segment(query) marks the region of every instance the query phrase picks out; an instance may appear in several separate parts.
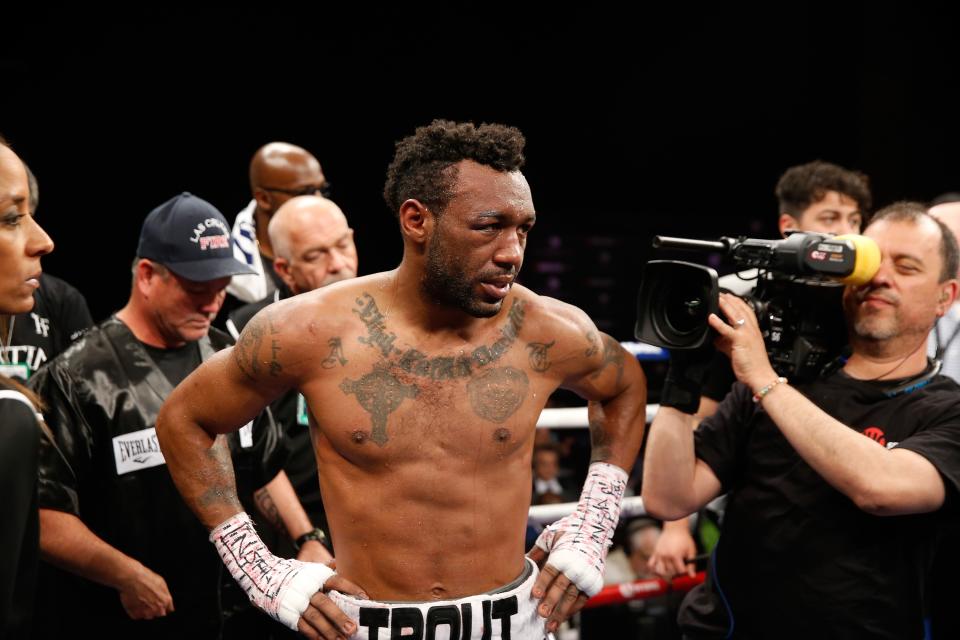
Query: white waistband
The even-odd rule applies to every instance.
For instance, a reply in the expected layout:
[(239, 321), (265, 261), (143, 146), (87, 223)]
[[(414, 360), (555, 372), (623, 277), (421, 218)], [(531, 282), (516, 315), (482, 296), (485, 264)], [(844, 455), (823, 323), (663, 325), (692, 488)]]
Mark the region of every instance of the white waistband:
[(383, 602), (360, 599), (334, 591), (327, 593), (328, 597), (360, 626), (351, 638), (361, 640), (384, 639), (400, 634), (404, 639), (467, 640), (543, 640), (545, 620), (536, 613), (537, 601), (532, 597), (531, 592), (539, 571), (528, 558), (529, 575), (514, 587), (452, 600), (423, 602)]

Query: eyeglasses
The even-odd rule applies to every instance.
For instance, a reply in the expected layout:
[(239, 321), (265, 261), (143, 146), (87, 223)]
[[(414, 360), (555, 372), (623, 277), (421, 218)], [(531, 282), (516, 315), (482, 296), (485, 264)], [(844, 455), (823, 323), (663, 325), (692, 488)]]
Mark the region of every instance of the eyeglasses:
[(260, 188), (266, 191), (286, 194), (292, 197), (312, 195), (319, 195), (325, 198), (329, 198), (330, 194), (330, 183), (325, 183), (322, 185), (310, 185), (296, 189), (289, 189), (261, 186)]

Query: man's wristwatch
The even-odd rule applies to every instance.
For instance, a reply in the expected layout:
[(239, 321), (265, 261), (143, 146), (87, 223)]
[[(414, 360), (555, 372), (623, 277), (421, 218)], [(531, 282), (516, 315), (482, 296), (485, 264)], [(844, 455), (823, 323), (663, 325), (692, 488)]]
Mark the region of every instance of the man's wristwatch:
[(296, 550), (299, 551), (304, 544), (309, 541), (314, 540), (319, 542), (326, 547), (327, 545), (327, 538), (324, 532), (319, 528), (314, 528), (314, 529), (298, 537), (293, 543)]

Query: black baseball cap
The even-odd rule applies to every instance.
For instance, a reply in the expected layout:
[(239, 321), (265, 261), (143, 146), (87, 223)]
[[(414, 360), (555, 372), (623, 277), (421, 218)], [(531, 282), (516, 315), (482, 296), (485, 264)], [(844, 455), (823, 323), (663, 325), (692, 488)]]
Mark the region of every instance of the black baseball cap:
[(257, 273), (251, 267), (234, 258), (230, 228), (224, 216), (210, 203), (185, 191), (162, 204), (149, 213), (142, 226), (137, 252), (138, 257), (149, 259), (163, 265), (181, 277), (194, 281), (203, 282), (234, 275)]

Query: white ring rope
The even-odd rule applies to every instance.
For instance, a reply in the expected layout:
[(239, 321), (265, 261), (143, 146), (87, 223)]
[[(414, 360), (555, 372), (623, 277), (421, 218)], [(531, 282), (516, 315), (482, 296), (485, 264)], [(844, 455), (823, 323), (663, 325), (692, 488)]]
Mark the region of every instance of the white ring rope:
[[(530, 506), (528, 521), (540, 524), (549, 524), (574, 512), (578, 504), (577, 502)], [(641, 496), (633, 496), (624, 498), (621, 509), (620, 519), (646, 515)]]
[[(548, 408), (543, 410), (537, 422), (537, 428), (561, 429), (584, 428), (589, 427), (587, 412), (587, 407), (574, 407), (570, 408)], [(650, 424), (659, 409), (659, 404), (647, 404), (646, 409), (646, 423)]]

